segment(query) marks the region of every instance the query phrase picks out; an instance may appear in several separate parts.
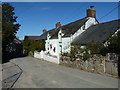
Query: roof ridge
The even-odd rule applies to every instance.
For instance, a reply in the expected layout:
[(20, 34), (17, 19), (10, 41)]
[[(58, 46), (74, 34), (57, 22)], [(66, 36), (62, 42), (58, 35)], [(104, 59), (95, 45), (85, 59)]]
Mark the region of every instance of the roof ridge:
[(30, 35), (28, 36), (26, 37), (39, 37), (41, 36), (37, 36)]
[(109, 22), (119, 21), (120, 19), (116, 19), (116, 20), (109, 21), (101, 23), (98, 24), (100, 24), (111, 23)]
[(84, 17), (84, 18), (76, 20), (77, 21), (73, 21), (67, 24), (61, 26), (65, 26), (76, 22), (87, 18), (88, 17)]

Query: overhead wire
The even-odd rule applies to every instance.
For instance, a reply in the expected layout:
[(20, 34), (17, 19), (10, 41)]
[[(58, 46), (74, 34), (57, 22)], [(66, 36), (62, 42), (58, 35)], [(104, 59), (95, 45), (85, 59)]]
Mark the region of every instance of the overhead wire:
[(103, 16), (98, 19), (99, 20), (100, 20), (105, 17), (112, 13), (112, 12), (118, 8), (119, 8), (120, 5), (118, 5), (118, 6), (114, 8), (107, 13)]
[[(62, 18), (60, 18), (60, 22), (68, 21), (69, 19), (69, 22), (72, 18), (77, 17), (75, 16), (79, 13), (80, 14), (80, 10), (81, 11), (85, 8), (81, 7), (83, 8), (80, 7), (78, 7), (73, 10), (71, 11), (73, 12), (71, 12), (66, 16)], [(79, 12), (77, 11), (79, 10)]]

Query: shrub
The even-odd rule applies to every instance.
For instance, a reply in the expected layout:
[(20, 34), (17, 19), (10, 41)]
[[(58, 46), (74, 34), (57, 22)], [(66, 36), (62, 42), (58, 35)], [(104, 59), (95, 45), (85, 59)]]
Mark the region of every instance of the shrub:
[(83, 59), (84, 61), (89, 59), (91, 56), (92, 55), (86, 53), (83, 55)]
[(62, 53), (62, 56), (68, 56), (68, 54), (69, 53), (66, 52)]
[(120, 31), (118, 31), (115, 35), (110, 37), (108, 41), (109, 43), (107, 48), (107, 52), (110, 53), (118, 53), (116, 54), (120, 55)]
[(81, 59), (86, 60), (92, 56), (94, 54), (98, 54), (96, 55), (101, 56), (101, 53), (105, 51), (104, 50), (105, 48), (103, 43), (91, 41), (89, 42), (88, 43), (84, 48), (81, 48), (81, 44), (75, 43), (71, 43), (71, 49), (70, 53), (64, 53), (63, 56), (67, 56), (71, 58), (72, 61), (76, 60), (77, 58)]
[(34, 51), (38, 51), (38, 52), (42, 50), (45, 50), (45, 40), (36, 40), (38, 41), (34, 40), (24, 40), (23, 42), (23, 46), (24, 54), (27, 54), (28, 56), (29, 52), (33, 53)]
[(103, 43), (92, 41), (91, 41), (87, 43), (86, 48), (88, 50), (90, 50), (91, 54), (100, 54), (103, 49), (105, 48)]

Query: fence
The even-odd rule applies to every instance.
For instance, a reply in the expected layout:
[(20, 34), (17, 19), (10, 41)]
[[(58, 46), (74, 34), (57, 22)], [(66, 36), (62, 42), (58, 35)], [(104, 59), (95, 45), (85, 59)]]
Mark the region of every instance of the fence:
[(45, 54), (45, 52), (44, 51), (38, 52), (35, 51), (34, 53), (34, 57), (37, 58), (45, 60), (51, 62), (58, 64), (59, 64), (60, 60), (59, 57), (56, 57)]

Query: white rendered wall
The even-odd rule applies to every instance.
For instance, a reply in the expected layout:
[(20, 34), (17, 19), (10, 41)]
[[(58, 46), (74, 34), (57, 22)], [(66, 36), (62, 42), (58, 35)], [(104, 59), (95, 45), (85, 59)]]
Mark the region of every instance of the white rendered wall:
[(45, 60), (51, 62), (58, 64), (60, 63), (60, 58), (58, 57), (54, 57), (47, 55), (45, 55), (47, 54), (43, 51), (39, 52), (34, 52), (34, 57), (37, 58)]
[(95, 18), (90, 17), (86, 18), (89, 20), (85, 23), (85, 29), (86, 29), (93, 25), (98, 24), (98, 23)]
[[(59, 45), (59, 43), (58, 39), (50, 39), (49, 41), (51, 42), (49, 42), (52, 46), (51, 50), (49, 46), (49, 50), (48, 50), (51, 55), (57, 56), (59, 52), (58, 53), (59, 49), (58, 51), (59, 47), (58, 49)], [(70, 52), (70, 46), (71, 42), (70, 37), (65, 37), (67, 38), (62, 38), (62, 44), (61, 42), (62, 46), (62, 52)], [(54, 47), (56, 48), (55, 52), (53, 51)], [(47, 43), (44, 45), (47, 47)], [(47, 40), (45, 41), (47, 42)]]
[(88, 28), (93, 25), (98, 24), (98, 23), (95, 18), (90, 17), (86, 18), (89, 20), (87, 21), (86, 21), (85, 25), (84, 25), (76, 32), (71, 36), (71, 39), (72, 41), (78, 36), (82, 33)]
[[(48, 52), (52, 55), (55, 55), (56, 56), (58, 51), (58, 47), (57, 49), (58, 43), (58, 39), (50, 39), (49, 42), (50, 45), (52, 45), (52, 48), (50, 48), (50, 46), (47, 46), (47, 42), (45, 45), (47, 49), (47, 47), (50, 49), (46, 51)], [(55, 53), (53, 50), (55, 47)], [(48, 42), (48, 40), (45, 41)]]
[(67, 38), (62, 38), (62, 52), (70, 52), (71, 42), (71, 38), (69, 37), (65, 37)]
[[(57, 56), (60, 54), (61, 50), (60, 44), (61, 46), (62, 44), (62, 53), (65, 52), (70, 52), (70, 47), (72, 46), (70, 46), (72, 41), (78, 36), (86, 30), (84, 29), (86, 29), (93, 25), (98, 24), (95, 18), (90, 17), (86, 18), (89, 20), (87, 21), (86, 22), (81, 28), (76, 31), (78, 32), (76, 32), (72, 35), (70, 37), (62, 38), (62, 33), (61, 35), (59, 34), (63, 32), (62, 31), (61, 29), (58, 34), (58, 39), (52, 39), (48, 38), (46, 41), (45, 47), (47, 52), (48, 52), (52, 55)], [(52, 48), (50, 48), (50, 45), (52, 45)], [(53, 49), (55, 48), (55, 53)], [(50, 37), (49, 34), (48, 37)], [(49, 49), (50, 50), (47, 49), (48, 47)], [(48, 43), (49, 41), (49, 45)], [(60, 43), (61, 42), (63, 43)]]
[[(111, 43), (108, 41), (106, 41), (104, 44), (105, 48), (106, 47)], [(120, 30), (119, 28), (112, 36), (113, 37), (117, 35), (117, 34)]]
[(83, 32), (86, 31), (82, 28), (85, 26), (82, 26), (79, 30), (72, 35), (71, 38), (72, 41)]

